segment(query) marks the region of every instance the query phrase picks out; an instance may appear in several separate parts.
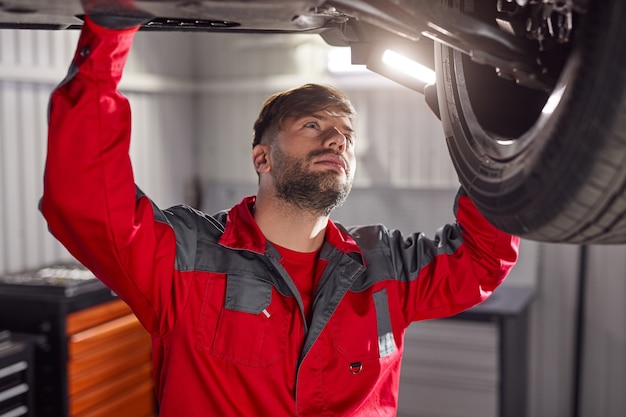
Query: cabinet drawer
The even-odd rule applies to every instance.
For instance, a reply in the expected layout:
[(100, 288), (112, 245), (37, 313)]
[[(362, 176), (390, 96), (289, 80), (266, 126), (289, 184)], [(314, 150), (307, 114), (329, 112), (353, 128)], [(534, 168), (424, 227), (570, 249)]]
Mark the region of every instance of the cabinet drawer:
[(498, 412), (498, 403), (497, 390), (492, 389), (484, 389), (480, 387), (456, 386), (429, 381), (424, 383), (405, 384), (401, 383), (399, 393), (401, 404), (398, 413), (398, 417), (496, 417)]
[(82, 310), (68, 314), (66, 318), (66, 334), (70, 336), (93, 327), (132, 313), (128, 305), (118, 298), (117, 300), (107, 302)]
[(152, 384), (149, 382), (143, 382), (132, 387), (121, 395), (111, 398), (100, 406), (80, 413), (69, 415), (72, 417), (153, 417), (155, 410)]
[(131, 343), (126, 344), (111, 346), (98, 351), (96, 355), (83, 356), (68, 363), (68, 393), (72, 395), (113, 378), (127, 370), (150, 362), (151, 347), (149, 341), (142, 337)]
[(421, 322), (415, 323), (408, 328), (405, 337), (405, 345), (403, 357), (403, 364), (414, 367), (421, 367), (440, 370), (444, 373), (449, 370), (460, 370), (464, 372), (472, 372), (488, 374), (496, 374), (498, 370), (498, 356), (499, 340), (497, 327), (491, 323), (458, 322), (453, 320), (441, 320), (430, 322)]
[(77, 394), (71, 396), (70, 401), (70, 415), (75, 416), (85, 412), (90, 409), (101, 408), (113, 398), (119, 397), (135, 387), (140, 385), (151, 379), (151, 368), (149, 362), (144, 364), (126, 371), (118, 375), (113, 379), (109, 379)]
[(97, 417), (104, 416), (127, 417), (154, 417), (155, 409), (151, 370), (151, 338), (124, 302), (116, 300), (69, 315), (66, 321), (67, 347), (68, 357), (67, 368), (69, 417)]
[(149, 340), (148, 334), (140, 325), (135, 315), (129, 314), (75, 334), (70, 337), (68, 345), (68, 353), (71, 360), (85, 354), (95, 353), (89, 351), (96, 351), (110, 344), (123, 344), (128, 340), (143, 336)]
[(499, 370), (499, 336), (497, 324), (490, 322), (474, 322), (451, 320), (435, 320), (414, 323), (406, 330), (405, 343), (401, 375), (398, 417), (494, 417), (498, 414)]

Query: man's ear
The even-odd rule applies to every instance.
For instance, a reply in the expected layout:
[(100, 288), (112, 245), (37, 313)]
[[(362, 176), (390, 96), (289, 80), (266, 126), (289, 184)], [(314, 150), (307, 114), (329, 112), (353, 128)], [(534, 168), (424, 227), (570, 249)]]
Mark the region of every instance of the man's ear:
[(256, 171), (259, 173), (269, 172), (271, 165), (269, 156), (270, 146), (263, 144), (258, 144), (253, 148), (252, 155), (253, 163)]

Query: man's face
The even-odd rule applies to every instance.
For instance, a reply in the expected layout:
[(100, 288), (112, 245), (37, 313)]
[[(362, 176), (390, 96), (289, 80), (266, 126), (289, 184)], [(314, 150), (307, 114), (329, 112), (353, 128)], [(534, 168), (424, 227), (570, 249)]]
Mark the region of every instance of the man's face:
[(272, 166), (271, 173), (278, 197), (300, 208), (317, 214), (326, 215), (345, 201), (352, 187), (356, 162), (354, 154), (354, 133), (350, 119), (344, 115), (329, 111), (319, 111), (309, 116), (286, 119), (272, 147)]

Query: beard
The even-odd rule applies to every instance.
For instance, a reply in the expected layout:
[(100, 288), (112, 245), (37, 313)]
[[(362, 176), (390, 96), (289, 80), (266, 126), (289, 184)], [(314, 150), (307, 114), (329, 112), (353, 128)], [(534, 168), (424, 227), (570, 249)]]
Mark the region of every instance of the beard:
[[(342, 182), (338, 180), (337, 173), (333, 171), (315, 172), (308, 172), (307, 167), (314, 157), (330, 152), (326, 150), (313, 152), (305, 159), (292, 158), (276, 147), (274, 155), (274, 168), (271, 173), (275, 185), (277, 197), (282, 200), (302, 210), (318, 215), (328, 216), (334, 209), (342, 205), (346, 199), (352, 187), (352, 179)], [(350, 178), (348, 170), (345, 175)]]

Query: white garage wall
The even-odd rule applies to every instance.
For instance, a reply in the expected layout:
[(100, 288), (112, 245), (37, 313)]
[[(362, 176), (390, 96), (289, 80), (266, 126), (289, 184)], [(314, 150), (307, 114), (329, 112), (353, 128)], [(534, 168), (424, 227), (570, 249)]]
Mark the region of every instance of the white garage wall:
[[(79, 32), (18, 31), (0, 30), (0, 197), (0, 273), (14, 272), (70, 259), (69, 255), (48, 233), (43, 219), (38, 210), (38, 202), (42, 192), (42, 179), (46, 145), (48, 99), (53, 88), (64, 77), (74, 52)], [(183, 35), (167, 36), (155, 34), (149, 38), (139, 33), (129, 62), (122, 89), (132, 102), (134, 122), (131, 155), (134, 161), (137, 184), (159, 204), (166, 206), (183, 201), (187, 198), (185, 185), (189, 184), (195, 175), (194, 154), (194, 100), (189, 77), (194, 71), (191, 48)], [(180, 92), (175, 88), (181, 84), (186, 87)], [(153, 72), (149, 75), (144, 75), (148, 69)]]
[(0, 123), (0, 193), (2, 197), (0, 204), (0, 272), (14, 271), (52, 261), (63, 256), (63, 251), (55, 241), (49, 237), (37, 208), (39, 198), (41, 194), (41, 179), (45, 156), (47, 100), (54, 80), (64, 73), (63, 60), (67, 66), (72, 53), (70, 47), (76, 38), (76, 33), (63, 33), (52, 35), (46, 32), (30, 32), (0, 31)]
[[(2, 230), (0, 244), (0, 263), (3, 272), (20, 270), (32, 260), (39, 262), (53, 259), (60, 255), (58, 248), (47, 236), (42, 219), (37, 210), (39, 194), (35, 190), (41, 190), (41, 175), (43, 168), (45, 141), (45, 131), (43, 127), (45, 122), (46, 101), (48, 89), (39, 85), (24, 85), (13, 83), (0, 82), (0, 134), (3, 139), (0, 143), (0, 193), (3, 197), (0, 203), (0, 218)], [(33, 114), (40, 114), (40, 117), (33, 117)]]

